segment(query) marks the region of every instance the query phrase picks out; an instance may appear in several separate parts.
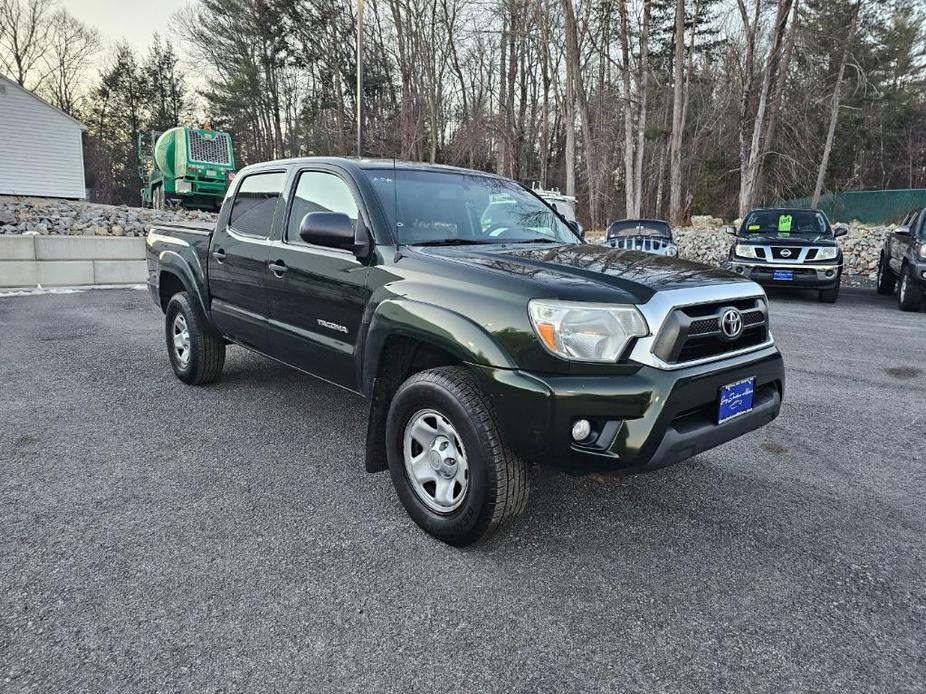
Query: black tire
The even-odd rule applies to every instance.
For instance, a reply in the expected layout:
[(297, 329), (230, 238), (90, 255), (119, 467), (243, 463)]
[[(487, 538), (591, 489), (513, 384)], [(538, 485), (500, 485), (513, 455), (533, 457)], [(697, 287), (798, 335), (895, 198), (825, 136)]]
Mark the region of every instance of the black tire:
[(832, 288), (818, 291), (818, 301), (826, 303), (835, 303), (837, 300), (840, 292), (841, 280)]
[(897, 281), (897, 277), (891, 269), (883, 252), (882, 252), (879, 260), (877, 280), (877, 293), (884, 295), (889, 295), (893, 294), (896, 288)]
[[(392, 479), (400, 500), (409, 515), (421, 528), (439, 540), (454, 546), (467, 546), (487, 539), (506, 526), (525, 509), (528, 493), (527, 465), (506, 446), (498, 429), (491, 404), (472, 375), (463, 367), (453, 366), (432, 369), (414, 374), (400, 386), (391, 403), (386, 422), (387, 459)], [(459, 435), (468, 465), (468, 485), (459, 507), (447, 513), (434, 511), (421, 498), (406, 470), (403, 448), (407, 427), (422, 410), (435, 410), (448, 421)]]
[(163, 184), (157, 184), (152, 187), (152, 192), (151, 209), (158, 211), (162, 211), (166, 208), (163, 188)]
[[(194, 305), (187, 292), (179, 292), (171, 298), (165, 314), (165, 334), (170, 362), (176, 376), (185, 383), (193, 385), (201, 385), (215, 382), (221, 375), (225, 359), (225, 342), (209, 325), (199, 309)], [(182, 350), (175, 348), (175, 335), (178, 325), (178, 316), (181, 316), (188, 332), (187, 347)]]
[(919, 311), (923, 303), (923, 291), (918, 285), (913, 276), (912, 271), (909, 265), (905, 265), (901, 272), (900, 283), (898, 290), (898, 308), (903, 311), (914, 312)]

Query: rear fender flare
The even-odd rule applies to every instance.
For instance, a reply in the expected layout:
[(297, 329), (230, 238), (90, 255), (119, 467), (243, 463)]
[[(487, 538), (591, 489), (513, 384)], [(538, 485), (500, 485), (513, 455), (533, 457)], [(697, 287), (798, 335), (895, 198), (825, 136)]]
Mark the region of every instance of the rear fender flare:
[[(160, 253), (158, 257), (159, 269), (159, 289), (160, 287), (160, 276), (166, 273), (177, 277), (202, 311), (204, 316), (209, 317), (206, 300), (201, 281), (197, 281), (196, 273), (187, 260), (177, 252), (167, 250)], [(202, 274), (203, 268), (199, 267), (198, 271)]]

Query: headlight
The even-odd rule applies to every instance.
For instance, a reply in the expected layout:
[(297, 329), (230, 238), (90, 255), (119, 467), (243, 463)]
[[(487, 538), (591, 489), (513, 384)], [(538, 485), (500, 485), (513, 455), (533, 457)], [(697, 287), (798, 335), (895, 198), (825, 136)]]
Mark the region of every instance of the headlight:
[(568, 360), (594, 362), (616, 362), (632, 338), (645, 336), (649, 332), (645, 321), (637, 309), (632, 306), (546, 300), (531, 300), (527, 306), (533, 327), (542, 344), (552, 354)]
[(181, 180), (177, 180), (175, 186), (176, 193), (183, 194), (192, 192), (192, 183), (187, 181)]
[(838, 247), (825, 247), (823, 248), (819, 248), (815, 257), (815, 260), (831, 260), (836, 258), (838, 254)]
[(678, 250), (676, 246), (668, 246), (666, 249), (666, 254), (667, 256), (671, 256), (673, 257), (678, 255)]
[(734, 255), (745, 258), (757, 258), (756, 247), (752, 245), (736, 244), (734, 251)]
[(926, 259), (926, 242), (924, 242), (924, 243), (920, 245), (919, 252), (919, 257), (922, 259)]

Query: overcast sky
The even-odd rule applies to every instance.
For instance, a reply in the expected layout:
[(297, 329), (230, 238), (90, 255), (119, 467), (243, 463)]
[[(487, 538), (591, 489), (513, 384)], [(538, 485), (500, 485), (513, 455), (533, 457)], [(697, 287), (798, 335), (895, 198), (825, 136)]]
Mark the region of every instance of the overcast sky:
[(153, 33), (157, 30), (164, 38), (172, 38), (175, 45), (180, 42), (173, 37), (170, 24), (172, 15), (187, 4), (187, 0), (60, 0), (60, 4), (85, 23), (95, 27), (99, 30), (107, 44), (107, 48), (124, 39), (141, 52), (145, 50), (151, 41)]

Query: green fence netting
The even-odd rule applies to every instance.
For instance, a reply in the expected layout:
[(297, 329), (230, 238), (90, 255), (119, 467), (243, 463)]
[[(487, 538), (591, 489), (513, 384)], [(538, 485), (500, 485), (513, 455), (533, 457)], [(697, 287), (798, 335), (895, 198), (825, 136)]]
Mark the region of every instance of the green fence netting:
[[(885, 224), (897, 222), (911, 209), (926, 207), (926, 189), (903, 189), (901, 190), (859, 191), (829, 194), (822, 196), (818, 207), (823, 211), (831, 221), (849, 222), (855, 220), (868, 224)], [(805, 197), (778, 202), (775, 206), (790, 207), (811, 207), (811, 197)]]

